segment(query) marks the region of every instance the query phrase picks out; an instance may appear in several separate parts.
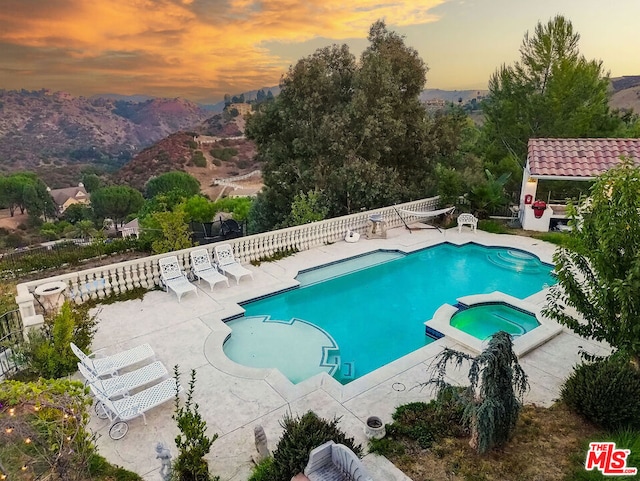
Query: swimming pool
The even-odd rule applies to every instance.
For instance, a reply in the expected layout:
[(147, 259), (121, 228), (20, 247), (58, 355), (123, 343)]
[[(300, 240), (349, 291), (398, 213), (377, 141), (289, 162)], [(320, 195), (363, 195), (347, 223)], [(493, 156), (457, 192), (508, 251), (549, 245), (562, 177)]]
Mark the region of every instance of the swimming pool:
[[(552, 266), (540, 262), (537, 257), (520, 250), (488, 247), (472, 244), (460, 246), (444, 243), (417, 252), (373, 263), (372, 267), (363, 267), (364, 256), (356, 258), (357, 266), (353, 272), (342, 263), (321, 267), (325, 281), (316, 278), (310, 283), (291, 290), (243, 304), (246, 317), (226, 323), (233, 330), (223, 349), (229, 358), (242, 364), (248, 364), (247, 358), (263, 358), (260, 336), (253, 336), (253, 342), (242, 341), (242, 349), (236, 348), (239, 335), (234, 339), (235, 326), (246, 318), (253, 318), (255, 323), (263, 322), (265, 316), (273, 320), (301, 319), (327, 332), (336, 341), (339, 367), (333, 376), (345, 384), (430, 343), (433, 339), (425, 335), (424, 324), (443, 303), (455, 304), (457, 297), (500, 291), (522, 299), (555, 282), (551, 274)], [(302, 365), (303, 361), (292, 356), (287, 347), (300, 344), (300, 337), (293, 331), (279, 333), (279, 347), (273, 355), (256, 367), (276, 367)], [(327, 369), (320, 367), (324, 355), (320, 345), (315, 354), (316, 373)], [(294, 382), (301, 377), (286, 375)], [(314, 372), (306, 366), (304, 372)], [(345, 261), (347, 266), (354, 259)]]

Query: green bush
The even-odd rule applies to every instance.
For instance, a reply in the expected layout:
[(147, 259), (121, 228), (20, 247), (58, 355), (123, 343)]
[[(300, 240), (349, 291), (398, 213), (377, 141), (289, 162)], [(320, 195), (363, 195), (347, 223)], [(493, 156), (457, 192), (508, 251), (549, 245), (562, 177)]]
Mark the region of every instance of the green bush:
[(202, 151), (198, 150), (193, 153), (192, 158), (191, 160), (194, 165), (198, 167), (206, 167), (207, 163), (206, 159), (203, 154)]
[[(179, 395), (176, 391), (175, 402), (175, 411), (172, 417), (177, 423), (180, 433), (176, 436), (175, 441), (179, 454), (172, 467), (174, 476), (180, 481), (207, 481), (220, 479), (210, 475), (207, 461), (204, 457), (210, 450), (213, 443), (217, 438), (217, 433), (210, 437), (206, 434), (207, 426), (199, 411), (199, 405), (193, 401), (193, 395), (196, 379), (196, 372), (193, 368), (187, 392), (187, 399), (183, 407), (181, 405)], [(174, 369), (174, 374), (177, 384), (180, 385), (178, 365)]]
[(564, 247), (568, 247), (570, 242), (570, 236), (568, 233), (556, 232), (540, 232), (532, 234), (532, 237), (551, 243)]
[(269, 457), (262, 460), (254, 469), (248, 481), (271, 481), (275, 480), (274, 461), (272, 457)]
[(310, 411), (300, 417), (293, 417), (287, 414), (281, 422), (284, 432), (273, 454), (273, 481), (288, 481), (297, 474), (303, 471), (307, 464), (310, 451), (316, 447), (330, 440), (348, 447), (359, 457), (362, 453), (361, 445), (356, 445), (353, 438), (348, 438), (343, 431), (338, 428), (339, 417), (329, 421), (319, 417), (314, 413)]
[(561, 398), (570, 408), (588, 420), (607, 429), (630, 428), (640, 428), (640, 375), (626, 359), (613, 357), (604, 360), (578, 366), (564, 384), (561, 390)]
[(212, 161), (213, 164), (217, 166), (221, 166), (222, 165), (222, 161), (221, 160), (217, 158), (213, 158)]
[(503, 223), (493, 220), (479, 220), (477, 228), (480, 230), (496, 234), (504, 234), (508, 233), (508, 229)]
[(50, 379), (60, 378), (76, 371), (78, 359), (71, 350), (70, 343), (76, 344), (81, 350), (85, 350), (90, 346), (96, 327), (96, 321), (95, 316), (90, 316), (86, 306), (76, 306), (67, 301), (62, 306), (60, 312), (51, 319), (47, 319), (42, 329), (29, 331), (28, 340), (17, 354), (19, 360), (24, 366), (27, 371), (39, 377)]
[(251, 162), (250, 161), (245, 159), (241, 159), (236, 162), (236, 166), (240, 169), (246, 169), (251, 166)]
[(210, 154), (215, 157), (223, 161), (227, 161), (231, 160), (234, 156), (238, 155), (238, 150), (234, 148), (224, 147), (226, 148), (215, 148), (210, 150)]
[[(442, 391), (437, 398), (428, 403), (420, 402), (409, 403), (398, 407), (392, 417), (394, 422), (387, 426), (387, 433), (391, 439), (398, 436), (405, 436), (418, 442), (421, 447), (426, 448), (442, 437), (451, 436), (457, 437), (466, 435), (468, 431), (462, 422), (463, 418), (464, 406), (459, 399), (461, 391), (455, 388), (449, 388)], [(376, 446), (380, 449), (384, 446)]]

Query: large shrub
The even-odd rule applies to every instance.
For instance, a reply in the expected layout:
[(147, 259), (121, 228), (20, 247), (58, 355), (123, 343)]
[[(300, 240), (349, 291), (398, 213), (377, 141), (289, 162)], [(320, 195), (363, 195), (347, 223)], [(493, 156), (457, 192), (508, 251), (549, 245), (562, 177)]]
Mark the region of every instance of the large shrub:
[(42, 329), (29, 331), (28, 340), (17, 355), (20, 361), (28, 372), (36, 376), (51, 379), (60, 378), (76, 371), (78, 359), (71, 350), (70, 343), (74, 343), (82, 350), (86, 350), (90, 345), (95, 332), (96, 322), (95, 316), (90, 316), (86, 306), (77, 306), (66, 301), (61, 308), (60, 312), (52, 318), (46, 320)]
[(338, 428), (339, 417), (330, 421), (320, 418), (314, 412), (309, 411), (301, 417), (294, 417), (290, 415), (286, 415), (281, 422), (284, 432), (273, 454), (272, 476), (266, 476), (262, 479), (269, 479), (273, 481), (288, 481), (294, 476), (304, 470), (308, 461), (310, 451), (331, 439), (338, 444), (342, 444), (350, 448), (356, 455), (360, 456), (362, 452), (361, 446), (354, 443), (354, 438), (348, 438), (344, 432)]
[(424, 448), (430, 447), (433, 442), (445, 436), (453, 436), (457, 437), (469, 434), (463, 423), (464, 405), (459, 399), (459, 395), (463, 394), (464, 388), (447, 388), (439, 392), (436, 399), (428, 403), (420, 402), (409, 403), (398, 407), (393, 415), (394, 422), (389, 426), (388, 433), (392, 435), (401, 434), (415, 440)]
[(578, 366), (564, 384), (561, 391), (561, 398), (569, 407), (590, 421), (607, 429), (612, 429), (628, 427), (635, 428), (640, 428), (640, 373), (634, 369), (632, 365), (624, 359), (613, 357), (608, 359)]
[(88, 411), (92, 401), (88, 394), (89, 390), (79, 382), (66, 379), (54, 380), (39, 379), (34, 382), (3, 381), (0, 391), (0, 479), (17, 480), (45, 479), (71, 481), (141, 481), (141, 476), (110, 464), (96, 452), (95, 437), (88, 427), (90, 417)]

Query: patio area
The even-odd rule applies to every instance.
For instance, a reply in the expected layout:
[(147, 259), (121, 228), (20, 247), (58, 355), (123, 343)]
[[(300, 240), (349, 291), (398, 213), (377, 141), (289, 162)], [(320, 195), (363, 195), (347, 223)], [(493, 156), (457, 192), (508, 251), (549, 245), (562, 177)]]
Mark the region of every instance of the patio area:
[[(245, 277), (238, 285), (217, 285), (212, 293), (206, 283), (198, 284), (198, 296), (186, 293), (179, 304), (175, 295), (156, 290), (146, 294), (143, 300), (134, 300), (98, 307), (98, 329), (92, 347), (112, 353), (148, 342), (170, 372), (176, 363), (180, 366), (183, 386), (187, 384), (191, 368), (197, 371), (195, 399), (208, 426), (208, 433), (219, 435), (208, 458), (211, 471), (223, 480), (246, 481), (253, 466), (251, 456), (255, 453), (254, 426), (263, 425), (272, 451), (275, 447), (282, 431), (279, 422), (285, 413), (302, 414), (310, 409), (326, 419), (341, 415), (340, 427), (365, 447), (364, 422), (373, 414), (388, 423), (397, 405), (432, 399), (431, 389), (421, 389), (420, 384), (428, 380), (430, 362), (444, 346), (465, 350), (463, 346), (446, 337), (424, 347), (368, 375), (342, 386), (326, 375), (319, 375), (293, 386), (279, 371), (244, 368), (226, 359), (216, 347), (230, 330), (221, 320), (242, 313), (237, 303), (296, 285), (295, 276), (298, 271), (379, 249), (393, 249), (410, 252), (446, 241), (455, 244), (472, 243), (520, 248), (535, 254), (543, 261), (550, 263), (555, 246), (532, 238), (463, 231), (459, 234), (456, 227), (442, 232), (434, 229), (408, 231), (402, 227), (388, 230), (386, 239), (363, 239), (355, 243), (339, 242), (301, 252), (276, 262), (264, 263), (257, 267), (246, 265), (254, 274), (254, 280)], [(109, 438), (107, 421), (92, 417), (90, 426), (98, 435), (98, 450), (111, 462), (135, 471), (148, 480), (160, 480), (160, 460), (156, 459), (155, 445), (161, 441), (177, 456), (174, 439), (178, 431), (171, 417), (174, 407), (171, 402), (147, 413), (148, 426), (144, 426), (141, 417), (132, 421), (127, 436), (117, 442)], [(528, 375), (531, 386), (524, 402), (548, 406), (558, 397), (559, 386), (579, 360), (580, 348), (595, 353), (605, 353), (606, 347), (580, 338), (564, 329), (560, 334), (521, 358), (521, 364)], [(366, 455), (363, 462), (376, 480), (409, 480), (383, 457), (374, 455)], [(544, 304), (545, 292), (527, 298), (528, 302), (539, 305)], [(451, 380), (466, 381), (466, 371), (450, 371)]]

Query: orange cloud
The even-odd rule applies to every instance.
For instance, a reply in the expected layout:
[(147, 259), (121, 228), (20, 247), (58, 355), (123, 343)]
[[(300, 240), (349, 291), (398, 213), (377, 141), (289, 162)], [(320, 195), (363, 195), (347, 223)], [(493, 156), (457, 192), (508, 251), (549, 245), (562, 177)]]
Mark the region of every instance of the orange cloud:
[(421, 24), (437, 20), (430, 11), (445, 0), (269, 0), (116, 0), (87, 2), (83, 0), (4, 0), (0, 15), (0, 88), (54, 88), (84, 95), (109, 92), (180, 96), (201, 100), (219, 99), (225, 91), (233, 93), (275, 84), (287, 67), (298, 59), (280, 58), (263, 46), (271, 42), (297, 43), (319, 37), (340, 40), (365, 37), (370, 24), (382, 17), (390, 27)]

